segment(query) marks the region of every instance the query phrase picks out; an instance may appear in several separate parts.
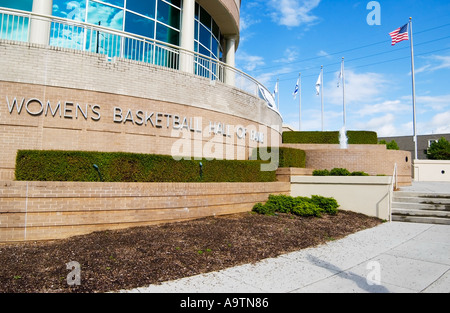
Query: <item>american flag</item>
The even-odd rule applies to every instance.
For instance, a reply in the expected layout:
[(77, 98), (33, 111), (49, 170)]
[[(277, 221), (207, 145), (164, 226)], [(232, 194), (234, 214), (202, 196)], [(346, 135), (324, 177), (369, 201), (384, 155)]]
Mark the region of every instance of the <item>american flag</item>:
[(390, 33), (390, 35), (392, 39), (392, 46), (394, 46), (398, 43), (405, 40), (409, 40), (408, 29), (408, 24), (405, 24), (405, 25), (401, 27)]

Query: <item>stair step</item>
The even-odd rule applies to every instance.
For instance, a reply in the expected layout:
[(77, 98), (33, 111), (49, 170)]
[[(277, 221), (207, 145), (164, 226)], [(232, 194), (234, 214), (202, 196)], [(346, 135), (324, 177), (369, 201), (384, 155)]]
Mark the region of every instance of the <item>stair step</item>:
[(450, 219), (445, 218), (431, 217), (427, 217), (407, 216), (401, 216), (393, 215), (392, 218), (393, 221), (400, 222), (421, 223), (431, 224), (450, 225)]
[(436, 204), (449, 205), (450, 207), (450, 199), (445, 198), (431, 197), (407, 197), (396, 195), (394, 195), (393, 200), (393, 202), (402, 202), (411, 203), (432, 204)]
[(401, 209), (423, 210), (442, 211), (446, 211), (450, 212), (450, 204), (435, 204), (427, 203), (407, 202), (403, 202), (393, 201), (392, 206)]
[(393, 207), (392, 210), (392, 214), (398, 216), (407, 216), (426, 217), (430, 217), (449, 218), (450, 220), (450, 211), (434, 211), (430, 210), (414, 209), (407, 209), (403, 208)]

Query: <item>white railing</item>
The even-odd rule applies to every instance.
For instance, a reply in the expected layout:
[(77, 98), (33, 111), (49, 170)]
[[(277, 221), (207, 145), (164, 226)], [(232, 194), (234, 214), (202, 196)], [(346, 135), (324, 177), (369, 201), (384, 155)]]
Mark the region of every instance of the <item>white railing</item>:
[(269, 107), (278, 113), (274, 98), (267, 88), (247, 74), (216, 59), (210, 58), (195, 52), (186, 50), (181, 47), (146, 37), (112, 29), (99, 25), (28, 12), (4, 8), (0, 8), (0, 39), (30, 42), (30, 27), (32, 19), (50, 23), (48, 39), (48, 45), (103, 54), (111, 59), (118, 58), (123, 58), (189, 72), (202, 77), (227, 84), (265, 100)]
[(390, 186), (389, 195), (389, 222), (392, 222), (392, 206), (394, 193), (398, 188), (398, 167), (397, 163), (395, 163), (394, 168), (394, 170)]

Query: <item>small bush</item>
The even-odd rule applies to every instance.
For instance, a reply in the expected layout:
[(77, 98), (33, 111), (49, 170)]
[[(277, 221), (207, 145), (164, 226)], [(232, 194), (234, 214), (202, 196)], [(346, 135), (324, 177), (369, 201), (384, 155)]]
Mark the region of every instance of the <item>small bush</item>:
[(352, 171), (351, 176), (369, 176), (369, 174), (361, 171), (355, 171), (357, 172), (353, 172)]
[(322, 209), (313, 203), (307, 202), (301, 202), (303, 203), (299, 204), (292, 209), (292, 214), (303, 217), (310, 217), (312, 216), (317, 217), (321, 217), (322, 215), (320, 214), (324, 211)]
[(351, 174), (351, 172), (346, 169), (342, 168), (335, 168), (330, 171), (330, 176), (350, 176)]
[(370, 176), (369, 174), (362, 171), (359, 171), (351, 172), (346, 169), (340, 168), (335, 168), (330, 171), (326, 170), (314, 170), (313, 172), (313, 176)]
[(314, 170), (313, 172), (313, 176), (330, 176), (330, 171), (326, 170)]
[(321, 217), (322, 213), (333, 215), (337, 214), (339, 205), (335, 199), (318, 196), (312, 196), (311, 198), (305, 197), (294, 197), (283, 195), (270, 195), (266, 204), (258, 203), (253, 208), (253, 212), (265, 215), (274, 215), (277, 213), (291, 214), (304, 217), (310, 216)]
[(339, 205), (337, 201), (333, 198), (328, 198), (321, 196), (314, 195), (311, 198), (312, 203), (322, 209), (325, 213), (333, 215), (337, 214)]

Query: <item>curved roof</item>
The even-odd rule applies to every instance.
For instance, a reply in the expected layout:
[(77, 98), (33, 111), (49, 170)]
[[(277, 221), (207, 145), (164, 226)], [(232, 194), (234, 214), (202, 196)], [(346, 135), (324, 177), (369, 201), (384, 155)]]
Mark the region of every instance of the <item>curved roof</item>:
[(232, 36), (236, 37), (236, 48), (239, 42), (240, 18), (240, 0), (196, 0), (196, 2), (204, 8), (213, 18), (218, 25), (221, 31), (224, 36)]

